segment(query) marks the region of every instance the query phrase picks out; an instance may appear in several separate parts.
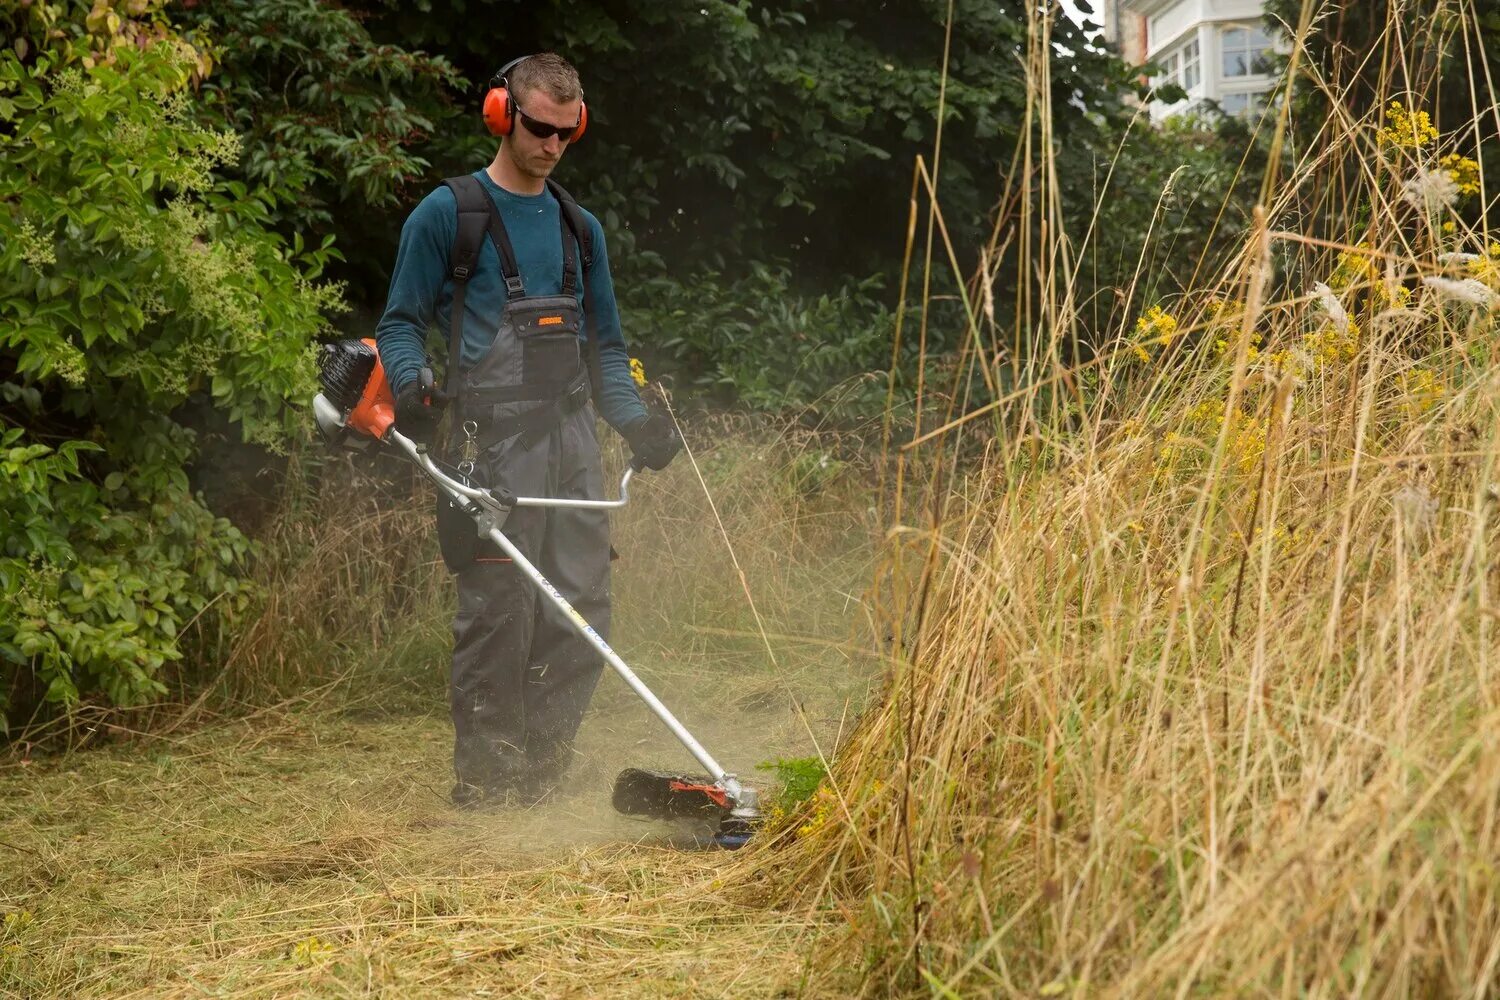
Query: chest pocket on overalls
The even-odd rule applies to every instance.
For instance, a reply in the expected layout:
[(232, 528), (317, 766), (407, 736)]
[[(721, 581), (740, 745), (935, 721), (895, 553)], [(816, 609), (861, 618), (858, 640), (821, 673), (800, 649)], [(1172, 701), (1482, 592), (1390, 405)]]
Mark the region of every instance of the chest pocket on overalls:
[(520, 381), (528, 387), (555, 387), (561, 394), (582, 370), (580, 343), (581, 316), (575, 298), (571, 296), (544, 296), (514, 301), (507, 306), (507, 317), (520, 346), (521, 364)]

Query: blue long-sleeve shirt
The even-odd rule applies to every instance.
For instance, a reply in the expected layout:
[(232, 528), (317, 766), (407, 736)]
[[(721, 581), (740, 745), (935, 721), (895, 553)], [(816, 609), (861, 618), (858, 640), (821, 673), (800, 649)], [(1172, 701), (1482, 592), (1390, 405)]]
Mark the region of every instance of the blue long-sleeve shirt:
[[(453, 290), (448, 261), (457, 226), (456, 201), (451, 190), (442, 185), (417, 204), (403, 226), (386, 306), (374, 334), (389, 384), (396, 393), (417, 377), (426, 359), (425, 341), (429, 329), (436, 325), (445, 339), (449, 336)], [(630, 372), (628, 351), (622, 334), (603, 231), (597, 219), (585, 210), (583, 215), (592, 233), (593, 263), (584, 279), (594, 314), (584, 318), (594, 324), (598, 343), (602, 387), (596, 403), (603, 418), (618, 431), (627, 431), (647, 417)], [(473, 173), (493, 199), (511, 240), (527, 296), (561, 294), (563, 268), (561, 206), (549, 189), (537, 195), (516, 194), (498, 186), (483, 169)], [(498, 253), (487, 235), (465, 296), (461, 353), (465, 369), (474, 366), (490, 348), (507, 299)], [(580, 310), (584, 301), (584, 283), (579, 284)], [(580, 332), (583, 350), (587, 350), (586, 333)]]

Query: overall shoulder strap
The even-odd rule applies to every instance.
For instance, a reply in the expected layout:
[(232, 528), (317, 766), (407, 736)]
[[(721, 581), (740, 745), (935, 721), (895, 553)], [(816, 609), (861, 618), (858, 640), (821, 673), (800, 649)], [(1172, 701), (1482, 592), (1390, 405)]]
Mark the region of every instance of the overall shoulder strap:
[[(602, 372), (592, 296), (589, 290), (588, 278), (594, 263), (592, 233), (577, 202), (560, 184), (549, 178), (546, 182), (548, 188), (558, 200), (564, 225), (572, 234), (578, 246), (580, 254), (584, 279), (584, 315), (587, 344), (586, 354), (593, 397), (596, 401), (601, 400), (602, 384)], [(569, 256), (564, 236), (565, 260)]]
[(467, 282), (477, 265), (483, 240), (489, 229), (492, 205), (488, 196), (475, 177), (469, 175), (444, 179), (444, 184), (453, 192), (457, 206), (457, 226), (449, 257), (449, 275), (454, 284), (453, 300), (451, 306), (448, 363), (445, 381), (445, 390), (451, 398), (456, 398), (459, 387), (463, 319)]
[(581, 253), (584, 274), (591, 270), (594, 261), (593, 256), (592, 233), (576, 201), (560, 184), (549, 178), (546, 182), (549, 189), (559, 201), (565, 223), (577, 242)]

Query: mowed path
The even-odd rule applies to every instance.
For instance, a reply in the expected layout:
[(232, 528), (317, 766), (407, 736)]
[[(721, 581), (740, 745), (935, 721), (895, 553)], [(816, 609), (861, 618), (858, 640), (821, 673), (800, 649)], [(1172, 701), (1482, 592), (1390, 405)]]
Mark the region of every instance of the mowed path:
[[(0, 994), (32, 997), (465, 996), (758, 997), (820, 994), (802, 978), (817, 936), (830, 928), (807, 914), (781, 912), (734, 866), (755, 865), (753, 854), (692, 849), (694, 829), (616, 816), (607, 805), (613, 775), (626, 765), (691, 767), (691, 762), (617, 679), (607, 676), (580, 739), (580, 755), (567, 790), (542, 808), (472, 813), (456, 811), (446, 803), (450, 733), (437, 684), (430, 711), (392, 715), (374, 696), (225, 722), (176, 739), (137, 738), (102, 749), (0, 767), (0, 908), (9, 914), (0, 948)], [(763, 781), (757, 762), (830, 744), (865, 692), (859, 671), (818, 655), (790, 677), (659, 667), (647, 676), (729, 768)]]

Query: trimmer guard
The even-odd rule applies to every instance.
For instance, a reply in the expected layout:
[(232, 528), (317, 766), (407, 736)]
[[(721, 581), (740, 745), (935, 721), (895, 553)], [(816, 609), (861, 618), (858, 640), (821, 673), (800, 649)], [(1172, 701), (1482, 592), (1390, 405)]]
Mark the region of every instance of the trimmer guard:
[(753, 790), (735, 783), (729, 788), (705, 775), (692, 775), (627, 768), (616, 777), (612, 799), (613, 807), (622, 814), (663, 819), (718, 821), (715, 843), (722, 847), (737, 848), (744, 844), (761, 818)]

